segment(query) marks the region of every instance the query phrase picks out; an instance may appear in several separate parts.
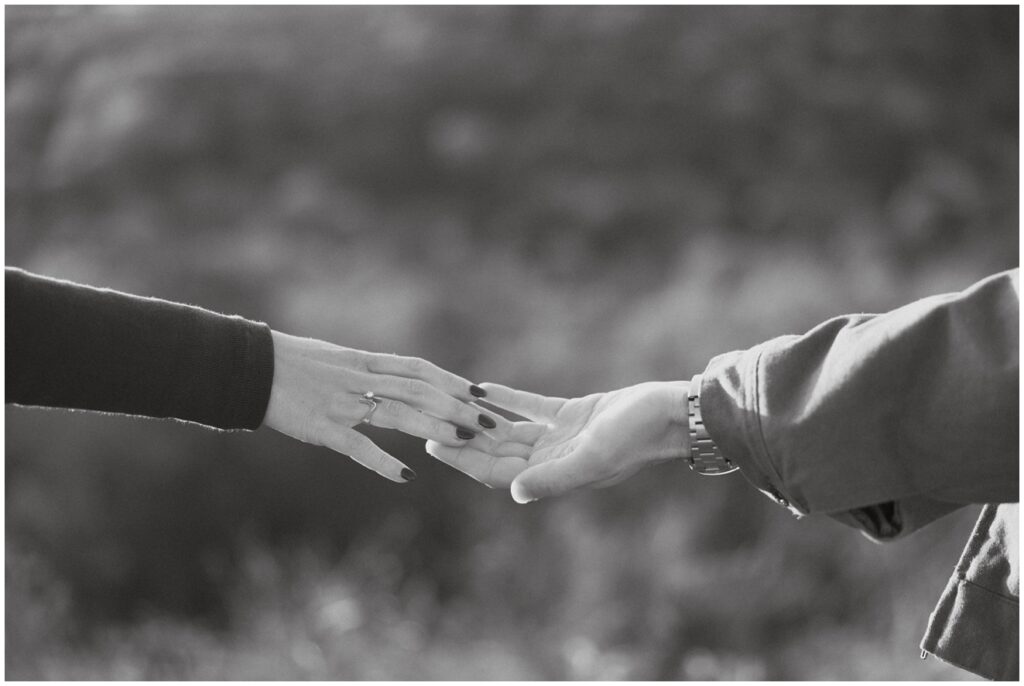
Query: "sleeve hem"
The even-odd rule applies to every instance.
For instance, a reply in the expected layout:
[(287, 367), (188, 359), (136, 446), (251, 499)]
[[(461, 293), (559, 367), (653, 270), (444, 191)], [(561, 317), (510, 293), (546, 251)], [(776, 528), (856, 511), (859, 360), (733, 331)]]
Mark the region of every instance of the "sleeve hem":
[(744, 351), (736, 351), (717, 356), (708, 363), (702, 378), (701, 399), (702, 411), (708, 432), (727, 458), (739, 466), (739, 470), (753, 486), (799, 517), (809, 513), (806, 508), (789, 497), (776, 469), (772, 465), (765, 445), (760, 413), (758, 371), (764, 349), (763, 345)]
[(246, 322), (237, 342), (239, 352), (235, 360), (235, 377), (237, 381), (236, 387), (228, 396), (234, 400), (227, 413), (227, 425), (223, 428), (253, 430), (259, 428), (263, 421), (269, 401), (274, 372), (273, 344), (269, 326), (264, 323)]

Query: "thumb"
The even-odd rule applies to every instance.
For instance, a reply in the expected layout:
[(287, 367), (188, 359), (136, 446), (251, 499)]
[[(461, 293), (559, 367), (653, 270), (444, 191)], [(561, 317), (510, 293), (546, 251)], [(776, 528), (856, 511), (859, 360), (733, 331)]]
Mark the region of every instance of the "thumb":
[(541, 498), (558, 495), (593, 483), (608, 477), (597, 455), (585, 450), (578, 450), (565, 457), (553, 460), (526, 469), (515, 478), (511, 485), (511, 494), (516, 503), (525, 504)]

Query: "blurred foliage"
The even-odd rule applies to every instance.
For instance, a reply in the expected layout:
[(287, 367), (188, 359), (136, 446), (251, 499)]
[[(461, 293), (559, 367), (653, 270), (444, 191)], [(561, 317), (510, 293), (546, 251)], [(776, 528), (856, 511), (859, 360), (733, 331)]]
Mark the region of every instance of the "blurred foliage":
[[(464, 7), (172, 8), (19, 6), (6, 8), (6, 262), (43, 273), (261, 318), (279, 329), (358, 347), (425, 356), (464, 375), (559, 395), (575, 395), (651, 379), (687, 378), (716, 353), (806, 329), (834, 314), (886, 309), (1017, 264), (1018, 248), (1018, 24), (1016, 7)], [(897, 544), (881, 547), (829, 520), (794, 521), (740, 479), (699, 480), (677, 465), (662, 466), (615, 488), (522, 507), (429, 460), (416, 440), (373, 434), (421, 473), (415, 484), (396, 488), (338, 456), (267, 433), (221, 435), (176, 423), (10, 408), (6, 412), (6, 665), (10, 678), (492, 678), (845, 679), (963, 678), (965, 673), (917, 656), (917, 642), (977, 512), (970, 507)]]

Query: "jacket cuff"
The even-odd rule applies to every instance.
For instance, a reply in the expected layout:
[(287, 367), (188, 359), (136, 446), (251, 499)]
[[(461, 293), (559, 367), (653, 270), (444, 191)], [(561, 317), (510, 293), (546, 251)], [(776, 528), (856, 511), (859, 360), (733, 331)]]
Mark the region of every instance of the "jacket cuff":
[[(760, 397), (761, 363), (770, 342), (748, 350), (725, 353), (712, 359), (702, 376), (701, 403), (703, 419), (709, 434), (725, 456), (739, 466), (739, 471), (753, 486), (798, 517), (808, 514), (812, 510), (808, 504), (795, 498), (781, 477), (781, 471), (773, 461), (764, 438)], [(902, 537), (958, 509), (962, 505), (936, 500), (923, 494), (857, 508), (828, 512), (832, 519), (859, 530), (874, 541), (883, 542)]]
[(741, 351), (729, 352), (713, 358), (704, 371), (700, 390), (702, 414), (707, 431), (725, 456), (739, 466), (739, 471), (753, 486), (798, 517), (806, 515), (809, 509), (790, 495), (771, 460), (764, 441), (759, 406), (759, 377), (758, 368), (764, 345)]

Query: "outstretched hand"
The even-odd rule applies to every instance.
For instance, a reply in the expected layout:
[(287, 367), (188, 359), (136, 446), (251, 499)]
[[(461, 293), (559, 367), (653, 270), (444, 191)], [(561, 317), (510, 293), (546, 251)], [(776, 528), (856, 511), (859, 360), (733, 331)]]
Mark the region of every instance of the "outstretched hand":
[[(415, 473), (353, 428), (367, 419), (374, 426), (394, 429), (456, 449), (472, 440), (481, 449), (496, 454), (527, 455), (529, 445), (516, 443), (511, 434), (522, 435), (524, 431), (500, 416), (470, 404), (487, 393), (478, 386), (423, 359), (367, 352), (343, 347), (318, 340), (292, 336), (274, 331), (274, 378), (264, 424), (296, 439), (335, 450), (389, 479), (401, 483), (415, 479)], [(494, 458), (482, 456), (475, 464), (466, 463), (464, 471), (480, 468)], [(374, 394), (372, 401), (362, 397), (367, 391)]]
[(514, 412), (532, 421), (513, 424), (508, 434), (515, 447), (510, 450), (522, 452), (522, 446), (532, 444), (524, 458), (502, 457), (474, 439), (459, 447), (446, 446), (434, 441), (427, 443), (428, 453), (461, 469), (460, 465), (494, 464), (492, 486), (510, 485), (513, 498), (518, 502), (525, 503), (585, 486), (602, 487), (618, 483), (648, 465), (686, 455), (689, 449), (687, 402), (688, 382), (646, 382), (614, 391), (572, 399), (549, 397), (512, 389), (498, 384), (480, 384), (487, 392), (487, 401)]

